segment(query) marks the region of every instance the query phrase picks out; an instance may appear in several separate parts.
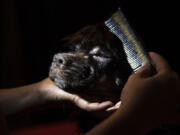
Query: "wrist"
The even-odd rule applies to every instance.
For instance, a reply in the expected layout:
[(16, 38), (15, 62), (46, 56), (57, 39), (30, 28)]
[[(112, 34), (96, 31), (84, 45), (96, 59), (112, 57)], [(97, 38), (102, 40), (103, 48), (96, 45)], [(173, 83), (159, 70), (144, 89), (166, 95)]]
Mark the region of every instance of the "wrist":
[(55, 91), (57, 88), (54, 84), (50, 79), (51, 78), (45, 78), (45, 79), (37, 83), (38, 87), (37, 85), (38, 89), (38, 94), (42, 102), (45, 103), (49, 102), (54, 101), (54, 98), (52, 98), (53, 92), (51, 91)]
[(155, 123), (155, 121), (153, 121), (153, 118), (151, 118), (147, 115), (142, 112), (141, 113), (135, 112), (131, 112), (131, 111), (126, 109), (122, 107), (120, 107), (120, 108), (116, 113), (115, 115), (117, 115), (116, 118), (118, 118), (118, 121), (120, 125), (124, 127), (124, 128), (128, 130), (128, 129), (132, 129), (129, 131), (128, 132), (139, 135), (143, 135), (148, 132), (152, 130), (153, 128), (157, 127)]
[(48, 88), (45, 86), (45, 84), (44, 80), (41, 81), (35, 84), (36, 85), (34, 91), (34, 95), (35, 93), (34, 97), (35, 95), (37, 99), (40, 104), (43, 104), (47, 102), (47, 100), (44, 90)]

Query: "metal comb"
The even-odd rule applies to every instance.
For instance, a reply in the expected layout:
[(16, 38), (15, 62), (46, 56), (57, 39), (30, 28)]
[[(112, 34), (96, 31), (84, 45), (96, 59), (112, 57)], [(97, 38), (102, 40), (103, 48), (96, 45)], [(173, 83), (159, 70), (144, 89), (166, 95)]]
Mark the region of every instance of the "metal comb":
[(105, 21), (105, 25), (109, 28), (111, 32), (115, 35), (122, 41), (124, 50), (126, 54), (128, 63), (129, 63), (133, 71), (134, 72), (135, 72), (140, 68), (147, 62), (150, 62), (151, 64), (151, 60), (148, 54), (144, 49), (141, 42), (138, 39), (133, 30), (130, 26), (126, 18), (123, 13), (119, 8), (109, 19)]

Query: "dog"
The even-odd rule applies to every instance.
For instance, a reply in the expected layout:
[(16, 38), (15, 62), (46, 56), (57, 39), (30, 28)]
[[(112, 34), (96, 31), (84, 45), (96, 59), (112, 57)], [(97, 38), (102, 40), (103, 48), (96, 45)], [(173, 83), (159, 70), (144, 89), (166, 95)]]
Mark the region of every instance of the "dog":
[(109, 31), (103, 23), (100, 23), (95, 25), (89, 25), (83, 28), (77, 32), (63, 39), (60, 45), (58, 46), (59, 50), (54, 56), (50, 67), (49, 76), (59, 88), (69, 92), (79, 94), (84, 98), (90, 101), (95, 101), (110, 100), (116, 102), (119, 100), (121, 91), (128, 77), (132, 72), (132, 70), (127, 60), (125, 52), (124, 53), (122, 42), (114, 35)]

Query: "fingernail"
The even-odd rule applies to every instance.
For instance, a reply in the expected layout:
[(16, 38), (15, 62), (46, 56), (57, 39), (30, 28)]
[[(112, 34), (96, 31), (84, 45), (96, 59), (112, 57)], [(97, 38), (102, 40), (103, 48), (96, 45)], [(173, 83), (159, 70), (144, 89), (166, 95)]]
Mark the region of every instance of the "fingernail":
[(106, 111), (110, 111), (113, 110), (113, 107), (106, 109)]
[(108, 111), (113, 111), (118, 109), (118, 108), (114, 106), (112, 107), (111, 107), (105, 110)]

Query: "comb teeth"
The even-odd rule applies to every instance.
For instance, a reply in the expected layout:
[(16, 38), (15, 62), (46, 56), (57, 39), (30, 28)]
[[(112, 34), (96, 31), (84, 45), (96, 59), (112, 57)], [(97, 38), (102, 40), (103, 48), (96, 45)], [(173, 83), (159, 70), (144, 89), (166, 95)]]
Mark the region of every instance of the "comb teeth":
[(109, 19), (105, 21), (105, 25), (109, 28), (111, 32), (115, 35), (122, 41), (124, 50), (127, 56), (128, 63), (129, 63), (134, 72), (136, 72), (144, 63), (149, 62), (150, 62), (150, 59), (147, 52), (144, 50), (141, 43), (137, 38), (129, 24), (127, 20), (120, 9), (118, 9), (118, 11), (113, 14)]

